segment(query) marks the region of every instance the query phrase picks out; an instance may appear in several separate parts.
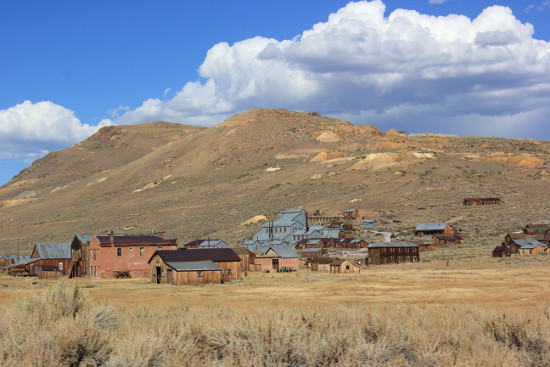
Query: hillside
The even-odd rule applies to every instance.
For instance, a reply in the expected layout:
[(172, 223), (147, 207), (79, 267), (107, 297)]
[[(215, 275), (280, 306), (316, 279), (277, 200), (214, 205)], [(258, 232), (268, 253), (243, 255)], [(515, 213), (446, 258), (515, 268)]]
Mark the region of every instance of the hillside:
[[(407, 234), (418, 222), (449, 221), (472, 232), (468, 245), (493, 247), (505, 232), (518, 229), (526, 223), (550, 220), (549, 207), (549, 180), (550, 142), (514, 139), (453, 137), (432, 135), (410, 137), (391, 129), (386, 134), (371, 125), (355, 126), (348, 122), (323, 116), (280, 110), (256, 110), (236, 115), (210, 128), (160, 122), (128, 126), (107, 127), (78, 144), (40, 159), (0, 189), (0, 244), (2, 252), (13, 251), (19, 243), (21, 250), (29, 250), (35, 242), (68, 242), (75, 233), (104, 233), (110, 230), (123, 233), (165, 231), (167, 236), (179, 238), (181, 243), (207, 236), (236, 241), (251, 235), (260, 224), (241, 225), (258, 214), (272, 219), (280, 209), (302, 207), (310, 211), (320, 210), (330, 215), (352, 206), (380, 220), (384, 229)], [(461, 205), (463, 197), (496, 196), (503, 199), (504, 205), (473, 208)], [(442, 190), (428, 190), (439, 186)]]

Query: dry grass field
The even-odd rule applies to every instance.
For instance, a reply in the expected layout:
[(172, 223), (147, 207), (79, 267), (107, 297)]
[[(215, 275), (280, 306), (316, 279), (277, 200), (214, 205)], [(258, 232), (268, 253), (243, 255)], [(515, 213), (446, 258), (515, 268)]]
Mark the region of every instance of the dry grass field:
[(295, 273), (277, 274), (251, 273), (240, 282), (197, 286), (174, 286), (149, 284), (147, 279), (41, 281), (31, 278), (0, 278), (0, 301), (4, 317), (0, 322), (0, 365), (143, 366), (372, 366), (550, 366), (550, 256), (525, 257), (460, 262), (434, 259), (426, 262), (364, 268), (360, 275), (339, 275), (303, 270)]

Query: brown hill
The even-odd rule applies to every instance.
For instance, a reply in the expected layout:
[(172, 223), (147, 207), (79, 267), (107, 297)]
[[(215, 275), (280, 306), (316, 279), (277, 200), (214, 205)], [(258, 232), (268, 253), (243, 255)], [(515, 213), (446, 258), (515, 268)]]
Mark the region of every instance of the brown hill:
[[(255, 109), (236, 115), (215, 126), (208, 128), (162, 122), (104, 128), (86, 140), (62, 151), (54, 152), (37, 161), (0, 189), (0, 251), (14, 249), (19, 241), (22, 248), (29, 249), (36, 242), (67, 242), (76, 233), (103, 233), (107, 231), (138, 233), (161, 230), (183, 242), (205, 236), (235, 241), (250, 236), (261, 223), (241, 225), (256, 216), (274, 217), (280, 209), (300, 207), (334, 214), (350, 206), (373, 212), (385, 228), (393, 232), (408, 231), (418, 223), (462, 217), (458, 225), (479, 233), (480, 239), (517, 229), (528, 222), (548, 219), (548, 176), (542, 173), (549, 161), (550, 143), (515, 139), (407, 137), (401, 134), (386, 135), (372, 125), (358, 126), (333, 118), (289, 111)], [(474, 212), (462, 206), (462, 197), (500, 196), (507, 204)], [(506, 157), (521, 156), (522, 161), (530, 159), (542, 162), (540, 167), (527, 167), (479, 159), (501, 151), (506, 146)], [(433, 186), (446, 186), (446, 191), (426, 191)], [(399, 225), (391, 221), (399, 217)]]

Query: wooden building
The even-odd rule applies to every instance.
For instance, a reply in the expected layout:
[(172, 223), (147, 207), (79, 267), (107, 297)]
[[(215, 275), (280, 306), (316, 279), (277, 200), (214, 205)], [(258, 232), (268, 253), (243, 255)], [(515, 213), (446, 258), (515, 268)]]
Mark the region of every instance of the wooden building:
[(38, 267), (37, 265), (35, 270), (36, 274), (39, 279), (57, 279), (61, 277), (63, 272), (59, 271), (58, 267), (50, 265), (39, 265)]
[(204, 249), (192, 249), (166, 250), (156, 251), (148, 262), (150, 267), (149, 272), (151, 283), (183, 284), (206, 283), (220, 282), (241, 280), (241, 260), (237, 254), (230, 248), (208, 248)]
[(67, 275), (69, 272), (69, 267), (71, 260), (71, 245), (67, 243), (65, 244), (36, 244), (31, 254), (31, 258), (36, 260), (30, 264), (29, 275), (33, 276), (37, 275), (37, 267), (46, 266), (52, 266), (57, 268), (61, 275)]
[(161, 250), (177, 250), (177, 240), (173, 239), (165, 239), (156, 235), (111, 235), (93, 235), (89, 243), (89, 276), (95, 278), (143, 277), (149, 276), (150, 272), (148, 261), (155, 252)]
[(454, 231), (452, 227), (447, 223), (438, 222), (440, 223), (423, 223), (418, 225), (415, 229), (415, 236), (422, 236), (443, 235), (453, 235)]
[(507, 245), (510, 250), (512, 254), (526, 255), (537, 254), (542, 253), (546, 251), (548, 247), (544, 244), (534, 239), (514, 239)]
[(91, 240), (93, 236), (84, 234), (76, 234), (71, 243), (71, 261), (69, 267), (69, 277), (73, 278), (78, 277), (88, 277), (90, 273), (90, 256), (89, 245)]
[(319, 258), (315, 258), (309, 259), (307, 265), (309, 269), (313, 271), (330, 272), (331, 270), (331, 265), (335, 260), (339, 260), (338, 258), (334, 257), (321, 257)]
[(336, 248), (353, 249), (357, 249), (364, 248), (368, 247), (368, 243), (366, 240), (355, 238), (341, 238), (339, 239), (334, 241), (334, 245), (332, 245)]
[(433, 238), (433, 242), (432, 242), (434, 246), (449, 245), (453, 245), (462, 243), (463, 239), (462, 237), (451, 235), (434, 235)]
[(255, 260), (256, 254), (248, 249), (244, 247), (233, 247), (235, 248), (230, 248), (238, 255), (241, 260), (241, 269), (243, 272), (250, 271), (256, 271), (258, 270), (255, 264)]
[(501, 204), (502, 202), (500, 198), (466, 198), (462, 201), (464, 205), (473, 206), (486, 205), (490, 205)]
[(302, 250), (300, 253), (300, 257), (305, 258), (316, 258), (321, 257), (327, 252), (322, 248), (309, 248)]
[(330, 272), (332, 273), (347, 274), (353, 274), (360, 273), (360, 268), (354, 265), (353, 263), (348, 260), (344, 259), (338, 259), (330, 263)]
[(499, 258), (506, 257), (511, 257), (511, 250), (503, 243), (502, 242), (501, 246), (497, 246), (493, 251), (492, 253), (492, 257), (501, 257)]
[(415, 262), (419, 261), (419, 246), (409, 242), (381, 242), (374, 244), (368, 246), (368, 253), (369, 263), (377, 265), (382, 264), (390, 264), (394, 263), (396, 264), (406, 262)]
[(527, 224), (522, 230), (524, 234), (533, 235), (542, 235), (546, 234), (550, 232), (550, 225), (548, 224)]
[(550, 246), (550, 231), (549, 231), (542, 234), (539, 233), (535, 234), (528, 234), (521, 232), (517, 232), (507, 233), (505, 237), (505, 244), (508, 245), (514, 240), (521, 239), (533, 239), (538, 241), (548, 246)]
[(346, 220), (354, 220), (358, 218), (359, 216), (359, 210), (357, 209), (346, 209), (342, 211), (343, 218)]

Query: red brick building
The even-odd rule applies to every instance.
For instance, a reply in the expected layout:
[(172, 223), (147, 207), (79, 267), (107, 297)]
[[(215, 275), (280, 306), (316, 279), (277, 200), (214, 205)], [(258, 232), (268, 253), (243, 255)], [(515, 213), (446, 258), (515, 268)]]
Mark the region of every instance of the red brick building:
[(173, 239), (165, 239), (156, 235), (94, 235), (90, 241), (89, 246), (89, 251), (90, 277), (95, 278), (134, 277), (144, 277), (149, 276), (150, 268), (148, 261), (157, 250), (177, 250), (177, 240)]

